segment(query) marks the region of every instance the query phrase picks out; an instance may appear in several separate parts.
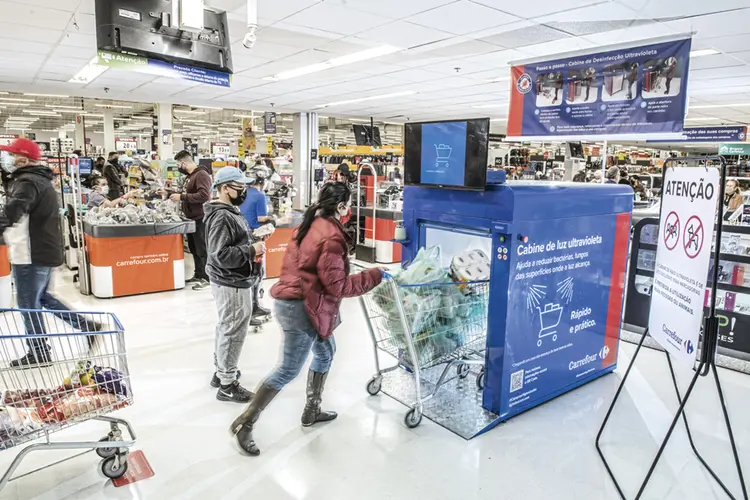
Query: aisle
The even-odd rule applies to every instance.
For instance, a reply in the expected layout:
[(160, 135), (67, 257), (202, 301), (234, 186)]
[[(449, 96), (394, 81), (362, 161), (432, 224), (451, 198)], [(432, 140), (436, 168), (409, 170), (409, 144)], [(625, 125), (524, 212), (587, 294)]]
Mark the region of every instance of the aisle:
[[(305, 430), (298, 424), (304, 396), (304, 377), (300, 377), (279, 396), (258, 424), (257, 439), (263, 453), (258, 459), (240, 456), (226, 430), (242, 406), (218, 401), (209, 385), (215, 312), (210, 292), (183, 291), (104, 301), (82, 297), (67, 283), (57, 291), (76, 305), (113, 311), (125, 323), (136, 405), (120, 413), (131, 421), (139, 435), (138, 449), (144, 450), (157, 475), (128, 488), (114, 489), (98, 472), (98, 458), (91, 454), (11, 483), (0, 495), (0, 499), (200, 499), (327, 500), (378, 500), (407, 498), (496, 500), (501, 499), (548, 500), (617, 499), (596, 454), (592, 441), (620, 377), (612, 374), (521, 416), (470, 442), (426, 420), (413, 431), (403, 426), (404, 407), (385, 397), (369, 397), (363, 389), (373, 370), (370, 342), (357, 301), (347, 301), (343, 310), (344, 323), (337, 335), (338, 353), (328, 385), (325, 405), (340, 412), (337, 422)], [(659, 356), (648, 349), (612, 422), (621, 428), (608, 436), (608, 453), (623, 479), (631, 484), (646, 471), (645, 463), (657, 449), (653, 435), (660, 436), (675, 400)], [(674, 500), (723, 498), (687, 451), (681, 432), (644, 498)], [(696, 427), (696, 440), (719, 471), (734, 485), (729, 450), (722, 447), (718, 411), (704, 409), (716, 396), (703, 385), (697, 391), (691, 415)], [(244, 383), (252, 388), (275, 364), (280, 346), (278, 328), (271, 322), (263, 333), (248, 337), (241, 362)], [(750, 471), (750, 428), (744, 424), (750, 415), (750, 377), (721, 371), (746, 467)], [(100, 438), (102, 427), (88, 424), (69, 430), (64, 437)], [(16, 453), (14, 449), (0, 453), (0, 466), (4, 467)], [(26, 466), (45, 464), (52, 455), (38, 454)], [(624, 343), (621, 364), (634, 349)]]

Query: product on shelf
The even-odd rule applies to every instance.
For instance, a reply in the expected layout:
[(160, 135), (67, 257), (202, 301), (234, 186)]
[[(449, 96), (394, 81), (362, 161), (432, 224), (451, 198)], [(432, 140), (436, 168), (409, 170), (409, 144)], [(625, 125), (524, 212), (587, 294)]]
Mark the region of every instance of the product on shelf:
[(159, 200), (152, 203), (153, 208), (143, 205), (137, 205), (129, 204), (124, 207), (116, 207), (108, 208), (96, 207), (87, 212), (85, 217), (85, 221), (92, 225), (116, 225), (139, 224), (169, 223), (182, 222), (184, 219), (179, 210), (179, 205), (169, 200)]

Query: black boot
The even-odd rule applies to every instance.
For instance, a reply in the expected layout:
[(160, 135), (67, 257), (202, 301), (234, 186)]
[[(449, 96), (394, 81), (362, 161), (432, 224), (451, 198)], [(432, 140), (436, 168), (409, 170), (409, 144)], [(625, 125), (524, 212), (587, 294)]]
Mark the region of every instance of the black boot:
[(271, 315), (271, 310), (261, 306), (258, 302), (255, 302), (254, 304), (252, 316), (254, 318), (259, 318), (266, 317)]
[(262, 383), (247, 408), (232, 424), (230, 428), (230, 432), (235, 435), (240, 448), (252, 456), (258, 456), (260, 452), (253, 438), (252, 432), (254, 425), (263, 411), (277, 395), (279, 391), (268, 386), (264, 383)]
[(302, 425), (306, 427), (319, 422), (325, 422), (333, 420), (338, 417), (336, 412), (321, 411), (322, 394), (328, 373), (320, 373), (310, 370), (308, 374), (307, 387), (306, 396), (307, 394), (307, 402), (301, 418)]
[(43, 367), (51, 365), (51, 354), (49, 351), (40, 350), (36, 351), (29, 351), (29, 353), (19, 359), (11, 361), (10, 366), (11, 368), (20, 369)]

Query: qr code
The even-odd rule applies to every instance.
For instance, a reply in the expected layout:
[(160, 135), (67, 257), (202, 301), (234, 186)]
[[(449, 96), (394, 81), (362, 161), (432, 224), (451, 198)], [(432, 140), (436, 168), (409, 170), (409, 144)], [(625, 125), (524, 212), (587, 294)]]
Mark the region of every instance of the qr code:
[(511, 374), (510, 389), (511, 393), (522, 389), (524, 382), (524, 370), (520, 370)]

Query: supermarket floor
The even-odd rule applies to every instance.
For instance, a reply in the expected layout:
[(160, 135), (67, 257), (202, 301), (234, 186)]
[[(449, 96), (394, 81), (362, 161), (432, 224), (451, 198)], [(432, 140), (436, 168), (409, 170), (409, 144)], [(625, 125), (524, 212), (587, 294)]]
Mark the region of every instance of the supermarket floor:
[[(226, 429), (242, 406), (218, 401), (209, 385), (215, 312), (210, 291), (183, 291), (102, 301), (79, 295), (67, 279), (56, 291), (80, 308), (98, 308), (116, 313), (125, 325), (136, 403), (119, 414), (131, 421), (138, 434), (137, 449), (143, 450), (155, 471), (154, 477), (123, 488), (114, 488), (98, 471), (98, 458), (91, 453), (10, 483), (0, 494), (0, 499), (227, 499), (254, 498), (266, 500), (379, 500), (408, 498), (451, 499), (598, 500), (619, 498), (593, 448), (595, 435), (621, 376), (612, 374), (518, 417), (469, 442), (426, 420), (411, 431), (403, 425), (404, 407), (385, 396), (369, 397), (363, 387), (374, 371), (370, 340), (357, 301), (347, 301), (343, 310), (344, 323), (337, 334), (338, 351), (324, 405), (341, 413), (338, 421), (305, 430), (298, 424), (304, 396), (304, 376), (297, 379), (270, 407), (257, 425), (257, 439), (264, 453), (256, 459), (240, 455)], [(632, 498), (677, 405), (662, 354), (646, 349), (613, 417), (611, 431), (605, 435), (606, 452)], [(643, 498), (673, 500), (726, 498), (690, 453), (683, 429), (679, 429)], [(739, 496), (739, 488), (711, 380), (702, 380), (689, 407), (696, 441), (708, 460)], [(750, 376), (720, 370), (745, 468), (750, 472)], [(252, 387), (275, 365), (280, 345), (279, 331), (273, 322), (262, 333), (248, 336), (241, 362), (244, 383)], [(97, 439), (106, 433), (101, 424), (86, 423), (54, 437), (58, 439)], [(39, 454), (28, 459), (24, 470), (45, 465), (59, 454)], [(626, 343), (621, 349), (621, 372), (634, 349)], [(4, 469), (18, 450), (0, 452), (0, 466)]]

